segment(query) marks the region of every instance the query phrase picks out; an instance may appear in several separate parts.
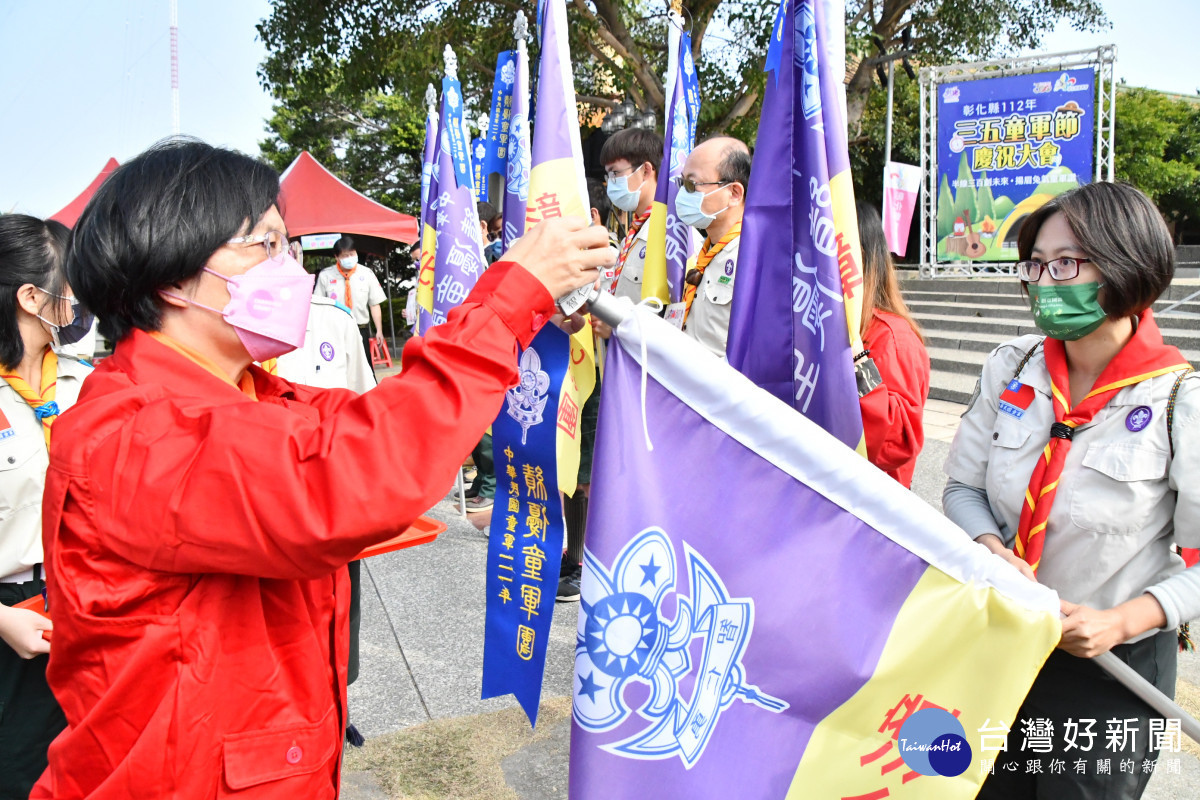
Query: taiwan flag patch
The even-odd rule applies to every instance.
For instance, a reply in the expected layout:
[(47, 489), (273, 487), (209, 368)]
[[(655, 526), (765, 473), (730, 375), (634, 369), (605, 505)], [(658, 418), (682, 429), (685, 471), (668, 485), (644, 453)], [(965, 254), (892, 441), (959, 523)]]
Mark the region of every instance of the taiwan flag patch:
[(1022, 418), (1034, 399), (1035, 393), (1031, 386), (1022, 384), (1018, 380), (1012, 379), (999, 397), (999, 410), (1018, 419)]
[(7, 418), (0, 410), (0, 440), (6, 439), (15, 436), (15, 432)]

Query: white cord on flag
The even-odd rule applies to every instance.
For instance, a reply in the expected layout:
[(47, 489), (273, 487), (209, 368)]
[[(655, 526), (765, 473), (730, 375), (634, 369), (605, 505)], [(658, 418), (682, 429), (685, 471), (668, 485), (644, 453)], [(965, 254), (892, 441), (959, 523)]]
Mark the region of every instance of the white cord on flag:
[[(647, 406), (646, 400), (647, 390), (647, 362), (648, 356), (646, 339), (641, 324), (640, 315), (635, 311), (631, 316), (638, 328), (638, 334), (640, 345), (641, 364), (640, 393), (641, 414), (644, 438), (648, 452), (652, 452), (653, 448), (648, 429)], [(636, 306), (644, 306), (653, 310), (655, 314), (660, 314), (665, 306), (658, 297), (648, 297), (641, 300)]]

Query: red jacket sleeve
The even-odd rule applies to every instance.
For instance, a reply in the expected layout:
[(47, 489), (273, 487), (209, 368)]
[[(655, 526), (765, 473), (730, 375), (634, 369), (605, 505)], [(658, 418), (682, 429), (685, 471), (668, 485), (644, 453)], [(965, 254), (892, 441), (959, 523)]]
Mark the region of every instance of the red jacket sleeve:
[(486, 271), (467, 300), (443, 324), (405, 346), (402, 372), (357, 398), (345, 391), (298, 390), (296, 400), (317, 410), (306, 414), (272, 402), (235, 402), (223, 405), (170, 396), (147, 404), (95, 447), (88, 469), (100, 534), (120, 556), (146, 568), (171, 572), (221, 572), (283, 578), (311, 577), (332, 571), (372, 543), (393, 536), (439, 500), (451, 484), (455, 470), (498, 413), (506, 389), (517, 380), (517, 344), (526, 347), (555, 309), (549, 293), (529, 272), (512, 263), (498, 263)]
[(868, 331), (864, 343), (882, 378), (882, 384), (859, 400), (869, 461), (884, 470), (895, 470), (915, 458), (923, 446), (923, 408), (929, 391), (930, 369), (927, 351), (903, 318), (896, 317), (896, 321), (882, 319), (876, 314)]

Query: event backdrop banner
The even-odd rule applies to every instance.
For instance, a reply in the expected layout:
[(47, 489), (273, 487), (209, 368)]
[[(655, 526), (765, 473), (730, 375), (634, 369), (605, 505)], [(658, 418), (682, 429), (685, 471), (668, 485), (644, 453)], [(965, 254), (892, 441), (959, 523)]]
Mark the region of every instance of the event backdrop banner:
[(938, 88), (938, 143), (937, 260), (1016, 261), (1017, 237), (1023, 218), (1055, 196), (1090, 181), (1093, 171), (1095, 74), (1091, 68), (941, 84)]

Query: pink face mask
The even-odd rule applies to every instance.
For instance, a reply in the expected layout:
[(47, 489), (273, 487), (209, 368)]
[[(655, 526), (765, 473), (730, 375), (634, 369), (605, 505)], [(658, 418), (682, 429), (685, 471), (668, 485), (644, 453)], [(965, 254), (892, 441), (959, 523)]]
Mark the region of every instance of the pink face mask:
[(266, 260), (240, 275), (226, 276), (204, 267), (205, 271), (227, 282), (230, 300), (223, 312), (168, 292), (161, 293), (221, 315), (235, 330), (251, 358), (259, 362), (282, 355), (298, 348), (304, 341), (315, 277), (304, 270), (289, 253), (274, 260)]

